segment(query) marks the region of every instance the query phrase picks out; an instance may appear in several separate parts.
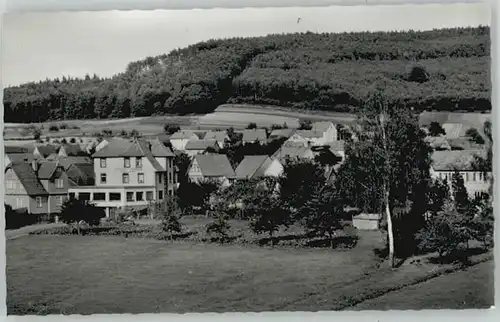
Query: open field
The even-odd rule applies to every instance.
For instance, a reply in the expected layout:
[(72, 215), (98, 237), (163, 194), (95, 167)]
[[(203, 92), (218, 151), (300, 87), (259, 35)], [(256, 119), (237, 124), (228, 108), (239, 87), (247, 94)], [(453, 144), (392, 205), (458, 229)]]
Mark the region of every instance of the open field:
[(388, 293), (384, 295), (361, 303), (352, 308), (356, 310), (407, 310), (436, 309), (445, 308), (449, 309), (488, 308), (494, 304), (494, 261), (489, 261), (452, 274), (440, 276), (434, 279), (396, 291)]
[[(300, 120), (323, 121), (330, 121), (334, 123), (349, 124), (355, 122), (357, 116), (347, 113), (320, 111), (308, 111), (281, 107), (238, 104), (223, 104), (212, 113), (201, 115), (171, 116), (158, 116), (103, 120), (79, 120), (57, 121), (33, 124), (39, 127), (43, 125), (42, 137), (68, 137), (91, 136), (104, 130), (110, 130), (117, 134), (123, 130), (130, 131), (134, 128), (143, 135), (152, 135), (163, 132), (163, 126), (168, 123), (177, 124), (182, 128), (202, 131), (218, 128), (226, 128), (233, 127), (237, 129), (244, 129), (251, 121), (262, 127), (270, 127), (274, 124), (282, 125), (286, 123), (289, 128), (298, 128)], [(491, 118), (491, 113), (463, 113), (441, 112), (425, 112), (420, 115), (420, 121), (421, 125), (427, 125), (432, 121), (437, 121), (441, 123), (458, 123), (462, 124), (460, 136), (465, 135), (465, 131), (471, 127), (476, 128), (481, 131), (484, 121)], [(6, 144), (11, 145), (20, 145), (31, 144), (35, 142), (27, 135), (22, 136), (29, 124), (6, 123), (4, 127)], [(49, 132), (49, 126), (65, 124), (69, 127), (78, 127), (65, 129), (55, 132)]]
[[(405, 265), (394, 271), (378, 267), (379, 260), (374, 256), (371, 245), (362, 242), (352, 251), (334, 251), (326, 249), (274, 249), (262, 247), (208, 244), (172, 243), (150, 239), (94, 236), (29, 236), (7, 241), (7, 305), (9, 314), (58, 314), (186, 312), (200, 312), (292, 310), (330, 310), (349, 309), (366, 299), (382, 296), (390, 290), (412, 284), (414, 279), (436, 271), (436, 265), (425, 264), (421, 266)], [(493, 266), (480, 266), (476, 269), (450, 274), (450, 278), (456, 275), (454, 284), (473, 279), (484, 281), (475, 285), (480, 288), (469, 296), (468, 303), (484, 306), (482, 298), (489, 299), (490, 280), (482, 273)], [(417, 293), (411, 300), (418, 306), (439, 299), (439, 295), (431, 292), (430, 288), (435, 288), (432, 281), (439, 281), (439, 277), (430, 281), (425, 289), (430, 291)], [(454, 298), (443, 303), (463, 303), (463, 293), (449, 293)], [(388, 308), (389, 302), (384, 301), (370, 308)], [(482, 294), (480, 298), (473, 298), (476, 294)]]

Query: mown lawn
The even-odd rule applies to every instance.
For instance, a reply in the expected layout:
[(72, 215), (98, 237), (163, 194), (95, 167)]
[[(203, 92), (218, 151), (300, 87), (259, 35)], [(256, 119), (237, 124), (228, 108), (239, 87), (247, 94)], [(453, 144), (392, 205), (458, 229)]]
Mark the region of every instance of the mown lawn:
[(488, 261), (469, 268), (466, 270), (444, 275), (416, 285), (407, 287), (361, 303), (352, 308), (358, 310), (410, 310), (433, 309), (456, 309), (489, 308), (494, 304), (494, 261)]
[(69, 314), (167, 312), (248, 311), (285, 310), (292, 309), (295, 302), (307, 300), (310, 294), (321, 293), (326, 289), (358, 279), (374, 269), (376, 259), (370, 249), (361, 247), (352, 251), (334, 251), (327, 249), (273, 249), (261, 247), (220, 246), (213, 244), (170, 244), (160, 241), (117, 237), (75, 236), (29, 236), (7, 241), (7, 305), (9, 314)]
[(192, 243), (172, 243), (153, 239), (95, 236), (29, 236), (7, 241), (7, 302), (8, 314), (60, 314), (190, 312), (299, 311), (378, 309), (453, 308), (486, 307), (492, 302), (493, 264), (491, 260), (463, 271), (440, 277), (415, 285), (438, 270), (454, 268), (452, 266), (424, 263), (418, 265), (406, 264), (394, 270), (378, 266), (379, 260), (373, 254), (373, 236), (361, 234), (360, 242), (351, 250), (310, 249), (306, 248), (280, 248)]

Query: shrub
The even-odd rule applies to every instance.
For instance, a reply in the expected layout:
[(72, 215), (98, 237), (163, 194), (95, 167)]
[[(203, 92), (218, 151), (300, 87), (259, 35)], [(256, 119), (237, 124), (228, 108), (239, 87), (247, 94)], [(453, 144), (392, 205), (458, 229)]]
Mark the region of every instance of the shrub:
[(69, 224), (76, 224), (77, 228), (80, 233), (80, 223), (83, 222), (91, 226), (95, 226), (99, 224), (101, 219), (105, 217), (104, 210), (88, 202), (83, 200), (73, 199), (68, 199), (63, 205), (61, 211), (60, 217), (62, 222)]
[(52, 125), (49, 127), (49, 131), (51, 132), (55, 132), (59, 131), (59, 129), (56, 125)]
[(312, 128), (312, 121), (308, 120), (300, 120), (299, 125), (299, 130), (311, 130)]
[(71, 138), (69, 142), (73, 144), (76, 143), (76, 139), (75, 138)]
[(469, 128), (466, 132), (466, 136), (469, 137), (469, 140), (475, 143), (480, 144), (484, 144), (485, 142), (484, 138), (481, 136), (477, 129), (473, 128)]
[(446, 133), (444, 129), (440, 124), (440, 123), (433, 121), (432, 123), (431, 121), (429, 128), (429, 132), (431, 136), (436, 137), (442, 134), (443, 135), (447, 134)]
[(246, 128), (249, 129), (255, 129), (257, 128), (257, 124), (253, 122), (252, 122), (248, 124)]
[(163, 128), (165, 133), (167, 133), (169, 135), (173, 134), (179, 131), (180, 130), (180, 126), (176, 124), (165, 124)]
[(26, 211), (14, 211), (10, 205), (4, 204), (5, 210), (5, 225), (6, 229), (17, 229), (26, 226), (35, 224), (37, 221), (37, 216), (28, 214)]
[(419, 65), (416, 65), (412, 66), (409, 73), (407, 77), (407, 80), (411, 82), (423, 83), (429, 81), (430, 77), (429, 74), (424, 66)]
[(222, 244), (223, 243), (229, 240), (229, 235), (228, 233), (230, 229), (230, 225), (226, 216), (224, 215), (219, 215), (213, 222), (209, 223), (206, 227), (206, 231), (209, 236), (211, 236), (211, 241), (216, 241)]

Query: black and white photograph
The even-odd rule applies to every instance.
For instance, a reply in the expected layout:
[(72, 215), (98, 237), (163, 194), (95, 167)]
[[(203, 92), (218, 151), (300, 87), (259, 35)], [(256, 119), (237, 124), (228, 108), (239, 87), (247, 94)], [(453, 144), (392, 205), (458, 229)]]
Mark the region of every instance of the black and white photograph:
[(154, 10), (12, 12), (2, 15), (3, 159), (3, 187), (6, 265), (6, 306), (8, 315), (69, 315), (167, 313), (284, 312), (490, 309), (494, 304), (494, 256), (491, 8), (488, 3), (428, 4)]

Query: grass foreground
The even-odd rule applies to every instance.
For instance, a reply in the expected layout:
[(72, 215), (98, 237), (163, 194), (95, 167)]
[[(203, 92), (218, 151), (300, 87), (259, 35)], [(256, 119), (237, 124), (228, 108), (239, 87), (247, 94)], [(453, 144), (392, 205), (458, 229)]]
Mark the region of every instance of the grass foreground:
[[(425, 264), (419, 267), (409, 264), (394, 270), (379, 267), (380, 260), (372, 253), (373, 246), (361, 239), (355, 249), (342, 251), (325, 249), (272, 249), (267, 247), (184, 243), (169, 243), (153, 239), (94, 236), (28, 236), (7, 241), (7, 307), (9, 315), (32, 314), (155, 313), (275, 311), (315, 311), (320, 310), (359, 309), (358, 306), (390, 295), (392, 289), (411, 293), (412, 286), (416, 280), (437, 269), (435, 265)], [(467, 302), (484, 307), (492, 304), (493, 298), (489, 296), (492, 282), (485, 273), (493, 264), (480, 264), (468, 270), (429, 280), (430, 285), (411, 296), (412, 301), (425, 307), (436, 295), (436, 301), (440, 299), (439, 294), (432, 295), (432, 289), (446, 286), (435, 286), (431, 283), (446, 277), (454, 277), (453, 285), (471, 279), (470, 274), (478, 275), (475, 292), (485, 298)], [(454, 299), (451, 304), (463, 302), (471, 293), (451, 292)], [(393, 308), (391, 300), (371, 305), (371, 309)], [(447, 301), (438, 308), (447, 308)]]

